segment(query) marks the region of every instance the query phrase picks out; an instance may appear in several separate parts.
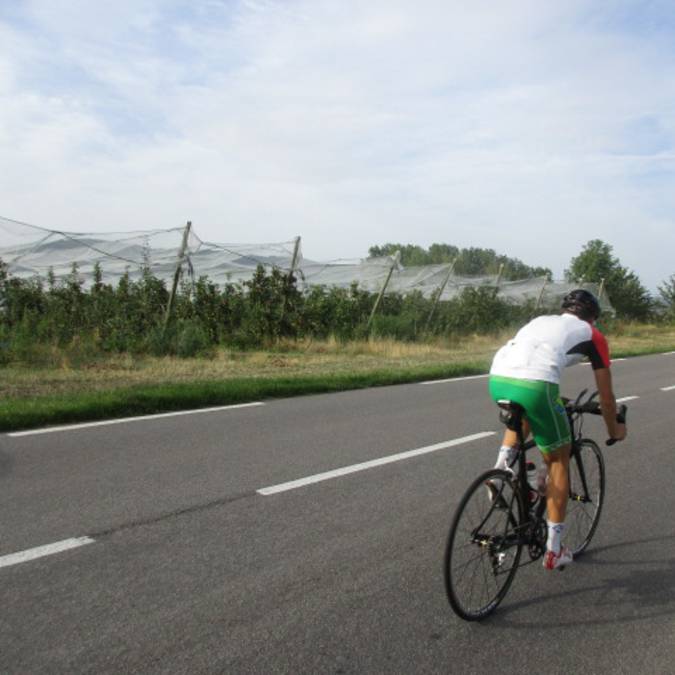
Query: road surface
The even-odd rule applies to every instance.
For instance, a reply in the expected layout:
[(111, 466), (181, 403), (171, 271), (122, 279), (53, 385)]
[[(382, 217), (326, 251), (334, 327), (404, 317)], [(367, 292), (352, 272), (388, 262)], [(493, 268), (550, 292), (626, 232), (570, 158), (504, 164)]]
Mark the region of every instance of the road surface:
[[(452, 613), (445, 598), (442, 570), (444, 544), (452, 512), (471, 478), (494, 463), (500, 425), (483, 377), (303, 397), (197, 413), (0, 436), (0, 673), (523, 673), (675, 673), (675, 488), (675, 353), (617, 361), (613, 367), (617, 398), (629, 398), (629, 441), (604, 449), (609, 487), (599, 529), (586, 555), (563, 572), (545, 573), (537, 563), (520, 570), (508, 596), (493, 617), (479, 624), (464, 623)], [(594, 385), (590, 368), (581, 364), (565, 373), (565, 394)], [(595, 417), (587, 422), (587, 435), (603, 441), (602, 422)]]

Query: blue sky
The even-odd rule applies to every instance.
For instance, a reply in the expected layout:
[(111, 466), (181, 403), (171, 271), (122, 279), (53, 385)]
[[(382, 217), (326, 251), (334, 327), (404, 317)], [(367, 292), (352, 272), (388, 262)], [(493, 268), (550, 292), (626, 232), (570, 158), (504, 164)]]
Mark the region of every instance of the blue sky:
[(81, 231), (127, 230), (176, 226), (190, 218), (203, 238), (226, 242), (280, 242), (301, 234), (305, 256), (317, 259), (365, 256), (370, 245), (390, 242), (490, 247), (534, 265), (549, 265), (558, 277), (586, 242), (597, 237), (613, 245), (615, 254), (652, 289), (675, 272), (675, 58), (675, 25), (671, 2), (563, 1), (446, 2), (268, 0), (180, 2), (140, 0), (94, 3), (84, 0), (0, 1), (0, 215), (44, 226)]

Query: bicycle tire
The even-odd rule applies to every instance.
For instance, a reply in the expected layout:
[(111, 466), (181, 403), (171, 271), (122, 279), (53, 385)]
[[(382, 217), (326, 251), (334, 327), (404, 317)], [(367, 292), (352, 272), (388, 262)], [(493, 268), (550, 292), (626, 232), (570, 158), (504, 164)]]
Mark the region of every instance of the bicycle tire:
[[(510, 472), (494, 469), (485, 472), (475, 479), (462, 497), (453, 517), (447, 540), (444, 562), (444, 573), (446, 592), (450, 605), (457, 615), (468, 621), (476, 621), (486, 617), (494, 611), (505, 596), (517, 571), (524, 543), (518, 529), (523, 522), (524, 508), (514, 480)], [(496, 499), (489, 499), (486, 481), (492, 481), (498, 488)]]
[[(596, 530), (600, 517), (604, 500), (605, 488), (605, 472), (604, 461), (601, 451), (595, 442), (589, 439), (581, 439), (571, 454), (569, 466), (570, 496), (567, 508), (565, 542), (572, 552), (574, 557), (578, 557), (586, 548), (590, 542)], [(585, 478), (585, 485), (582, 479), (582, 471)]]

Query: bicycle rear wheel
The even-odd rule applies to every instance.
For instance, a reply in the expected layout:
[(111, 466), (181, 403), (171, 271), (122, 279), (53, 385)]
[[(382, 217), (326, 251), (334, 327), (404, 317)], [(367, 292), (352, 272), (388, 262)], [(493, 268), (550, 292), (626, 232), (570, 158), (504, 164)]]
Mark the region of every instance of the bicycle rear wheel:
[(581, 554), (591, 541), (598, 524), (604, 499), (605, 487), (605, 475), (604, 462), (601, 452), (596, 443), (589, 439), (582, 439), (572, 451), (569, 464), (570, 498), (567, 506), (565, 542), (575, 557)]
[[(523, 507), (510, 472), (493, 469), (482, 474), (472, 483), (461, 500), (453, 518), (448, 537), (445, 554), (444, 569), (446, 592), (451, 607), (462, 618), (470, 621), (482, 619), (494, 611), (506, 594), (516, 573), (523, 546), (519, 525), (523, 522)], [(493, 485), (492, 496), (488, 488), (487, 484)]]

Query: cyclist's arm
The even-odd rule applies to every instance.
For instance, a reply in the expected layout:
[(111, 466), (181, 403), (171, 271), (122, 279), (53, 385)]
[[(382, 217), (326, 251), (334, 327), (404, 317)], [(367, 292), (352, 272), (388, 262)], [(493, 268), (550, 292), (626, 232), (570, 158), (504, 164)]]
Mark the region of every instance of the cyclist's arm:
[(617, 412), (615, 396), (613, 392), (611, 372), (609, 368), (598, 368), (593, 370), (595, 377), (597, 388), (599, 393), (602, 415), (606, 425), (609, 437), (618, 440), (623, 440), (626, 436), (626, 425), (617, 421)]

